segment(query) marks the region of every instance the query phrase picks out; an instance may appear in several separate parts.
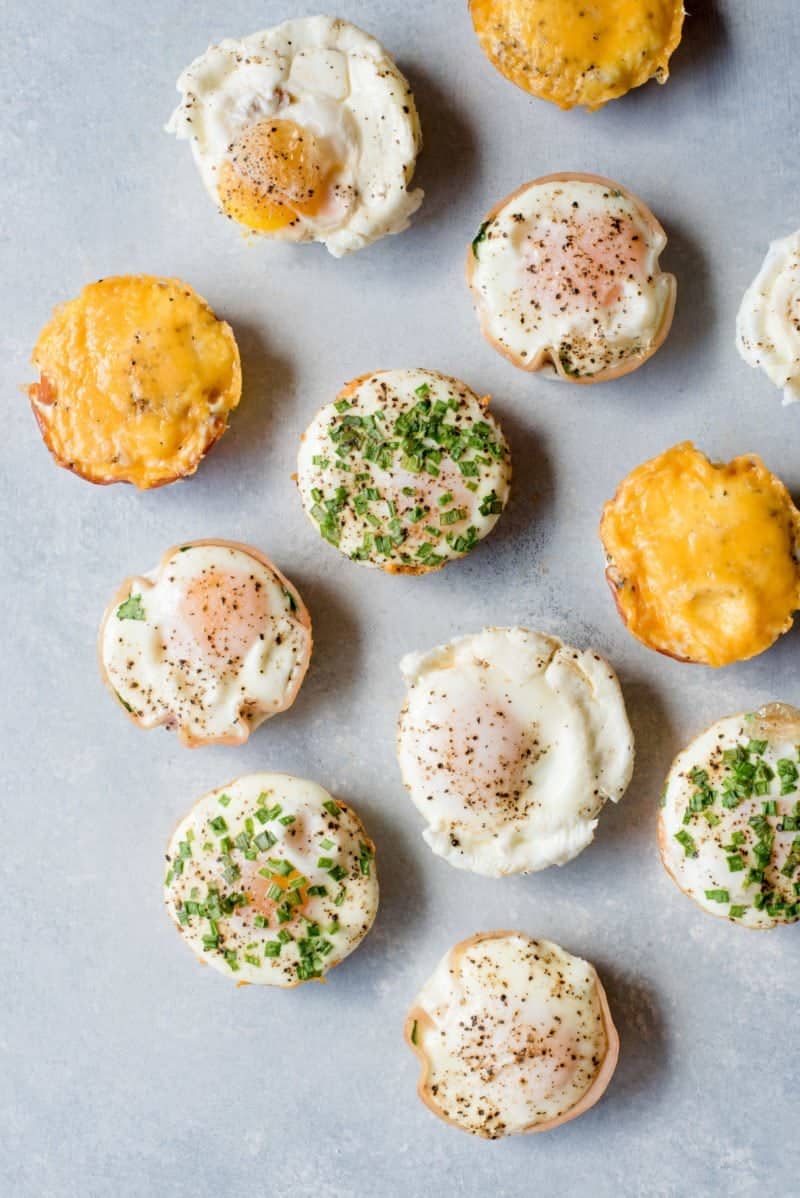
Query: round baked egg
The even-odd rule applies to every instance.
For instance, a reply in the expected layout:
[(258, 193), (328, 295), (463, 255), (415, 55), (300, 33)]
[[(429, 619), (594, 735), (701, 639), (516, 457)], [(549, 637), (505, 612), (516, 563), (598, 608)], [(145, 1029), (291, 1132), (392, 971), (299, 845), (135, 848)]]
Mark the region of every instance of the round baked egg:
[(634, 744), (619, 683), (611, 666), (592, 650), (578, 651), (552, 636), (519, 628), (488, 628), (475, 635), (465, 636), (425, 653), (408, 654), (400, 664), (408, 689), (398, 724), (397, 749), (403, 781), (414, 804), (427, 823), (423, 835), (433, 852), (456, 867), (493, 877), (536, 871), (573, 860), (592, 840), (604, 802), (621, 800), (633, 772)]
[(94, 483), (128, 482), (144, 489), (161, 486), (193, 473), (206, 453), (224, 433), (230, 412), (238, 405), (241, 394), (240, 356), (233, 332), (188, 285), (176, 279), (137, 275), (106, 278), (85, 287), (76, 298), (59, 306), (39, 336), (32, 358), (40, 379), (27, 389), (43, 439), (57, 463)]
[(659, 821), (659, 845), (663, 864), (680, 889), (709, 913), (760, 930), (800, 919), (800, 710), (782, 703), (771, 703), (756, 711), (723, 718), (706, 729), (675, 759), (662, 794)]
[(315, 783), (279, 773), (260, 773), (240, 778), (198, 800), (177, 826), (168, 845), (165, 896), (167, 910), (185, 941), (200, 961), (242, 984), (250, 983), (290, 988), (307, 981), (320, 980), (358, 946), (374, 922), (379, 898), (374, 846), (354, 810)]
[(194, 60), (177, 81), (182, 98), (166, 129), (190, 141), (194, 159), (207, 190), (221, 212), (249, 234), (292, 242), (318, 241), (337, 258), (405, 229), (424, 197), (421, 189), (409, 190), (421, 144), (420, 124), (410, 87), (385, 49), (372, 37), (344, 20), (320, 16), (294, 19), (240, 40), (226, 39)]
[(102, 677), (134, 721), (144, 729), (163, 726), (176, 731), (183, 743), (191, 747), (207, 744), (241, 744), (265, 720), (291, 706), (308, 669), (312, 646), (310, 616), (297, 590), (263, 554), (249, 546), (227, 541), (195, 541), (170, 549), (153, 572), (125, 580), (106, 611), (100, 629), (99, 647)]
[(619, 1042), (604, 989), (594, 967), (549, 940), (536, 940), (520, 932), (498, 931), (476, 935), (454, 946), (443, 958), (419, 994), (405, 1022), (405, 1039), (420, 1061), (419, 1097), (443, 1121), (472, 1134), (492, 1140), (514, 1134), (547, 1131), (584, 1113), (603, 1096), (617, 1065)]
[(669, 58), (680, 43), (684, 15), (683, 0), (556, 0), (469, 0), (470, 13), (481, 48), (498, 71), (519, 87), (566, 110), (579, 105), (593, 111), (653, 78), (663, 85), (669, 76)]
[(321, 409), (302, 437), (296, 479), (305, 511), (323, 538), (352, 560), (393, 573), (425, 574), (467, 554), (492, 530), (509, 497), (511, 470), (509, 449), (502, 432), (488, 410), (488, 399), (480, 398), (461, 381), (429, 370), (400, 368), (362, 376), (347, 384), (334, 402)]
[(659, 257), (668, 240), (660, 224), (643, 202), (618, 184), (598, 176), (559, 173), (529, 182), (494, 207), (482, 222), (467, 254), (467, 276), (484, 338), (518, 368), (577, 383), (593, 383), (621, 377), (645, 363), (662, 344), (671, 326), (676, 294), (675, 277), (660, 270)]
[(773, 242), (757, 275), (743, 297), (737, 319), (737, 347), (742, 358), (752, 367), (760, 367), (770, 380), (783, 391), (783, 404), (796, 403), (800, 397), (800, 230), (790, 236)]
[(676, 659), (717, 667), (753, 657), (769, 648), (791, 625), (800, 601), (800, 515), (784, 485), (755, 454), (739, 456), (728, 463), (713, 463), (690, 442), (682, 442), (633, 470), (621, 483), (614, 498), (605, 507), (599, 529), (607, 560), (606, 576), (621, 617), (631, 633), (647, 646)]

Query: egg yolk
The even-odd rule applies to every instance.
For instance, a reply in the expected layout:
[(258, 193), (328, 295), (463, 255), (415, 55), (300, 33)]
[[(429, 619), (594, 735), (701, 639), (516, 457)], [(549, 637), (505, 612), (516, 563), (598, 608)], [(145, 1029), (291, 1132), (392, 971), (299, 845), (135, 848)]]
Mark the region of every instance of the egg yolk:
[(223, 211), (239, 223), (255, 231), (267, 233), (280, 231), (293, 224), (299, 216), (315, 216), (328, 199), (331, 178), (337, 168), (327, 147), (313, 132), (286, 119), (260, 121), (243, 132), (232, 145), (230, 156), (222, 164), (219, 174), (218, 193)]
[[(254, 910), (268, 919), (271, 924), (277, 921), (276, 910), (288, 901), (293, 918), (303, 912), (308, 900), (308, 880), (294, 868), (286, 876), (273, 872), (269, 878), (264, 876), (254, 867), (245, 881), (245, 886), (249, 903)], [(279, 896), (273, 886), (281, 891)]]
[(527, 241), (526, 266), (528, 287), (555, 312), (562, 312), (567, 308), (583, 310), (592, 307), (610, 307), (622, 297), (624, 282), (642, 276), (648, 247), (632, 219), (608, 215), (594, 215), (587, 219), (572, 218), (554, 223), (545, 222), (531, 232)]
[(191, 580), (179, 604), (180, 624), (190, 634), (195, 652), (199, 647), (205, 659), (221, 663), (244, 659), (252, 645), (263, 630), (269, 614), (267, 597), (264, 586), (254, 576), (210, 569)]

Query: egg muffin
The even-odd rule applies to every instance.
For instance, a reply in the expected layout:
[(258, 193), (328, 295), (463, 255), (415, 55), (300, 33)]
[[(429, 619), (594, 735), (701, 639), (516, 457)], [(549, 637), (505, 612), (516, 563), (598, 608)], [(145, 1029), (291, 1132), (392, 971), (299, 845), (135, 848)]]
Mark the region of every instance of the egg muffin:
[(593, 966), (550, 941), (533, 939), (521, 932), (497, 931), (479, 934), (457, 944), (445, 955), (417, 998), (405, 1022), (405, 1039), (422, 1064), (417, 1093), (433, 1113), (449, 1124), (477, 1136), (493, 1140), (509, 1135), (550, 1130), (584, 1113), (602, 1097), (615, 1071), (620, 1044), (604, 989)]
[(506, 78), (529, 93), (557, 104), (562, 110), (582, 105), (591, 112), (653, 78), (664, 84), (669, 76), (669, 58), (680, 43), (684, 16), (683, 0), (545, 0), (469, 0), (473, 24), (483, 52)]
[(166, 854), (165, 901), (168, 912), (189, 947), (202, 962), (237, 982), (292, 988), (307, 981), (320, 980), (356, 948), (370, 930), (378, 908), (379, 892), (375, 864), (375, 848), (354, 810), (315, 783), (279, 773), (261, 773), (240, 778), (198, 800), (173, 832)]
[(760, 368), (774, 384), (782, 389), (784, 405), (800, 401), (800, 229), (790, 236), (772, 242), (757, 275), (743, 296), (737, 317), (736, 342), (739, 353), (748, 365)]
[(629, 191), (609, 179), (594, 175), (559, 173), (528, 182), (489, 211), (468, 249), (466, 271), (484, 338), (518, 368), (574, 383), (594, 383), (618, 378), (642, 366), (660, 347), (669, 332), (675, 304), (676, 279), (660, 269), (659, 256), (667, 244), (666, 233), (648, 207)]
[(249, 546), (227, 541), (194, 541), (168, 550), (154, 572), (125, 580), (107, 609), (101, 625), (99, 644), (101, 671), (105, 682), (136, 724), (145, 729), (163, 726), (175, 731), (189, 748), (207, 744), (242, 744), (262, 722), (291, 707), (306, 674), (312, 649), (311, 618), (297, 590), (267, 557)]
[(95, 483), (128, 482), (142, 489), (161, 486), (193, 473), (206, 453), (225, 431), (229, 414), (238, 405), (241, 394), (241, 368), (238, 348), (230, 325), (216, 317), (207, 303), (181, 280), (138, 275), (106, 278), (85, 287), (76, 298), (59, 306), (40, 335), (31, 358), (41, 377), (27, 389), (44, 440), (58, 464)]
[(771, 703), (756, 711), (723, 718), (710, 726), (676, 757), (661, 797), (658, 834), (662, 863), (679, 888), (708, 912), (750, 928), (763, 929), (800, 920), (800, 710), (782, 703)]
[(750, 658), (769, 648), (791, 625), (800, 601), (800, 574), (798, 567), (800, 516), (785, 486), (755, 454), (740, 456), (727, 463), (713, 463), (690, 442), (683, 442), (633, 470), (620, 485), (614, 498), (605, 507), (599, 530), (607, 558), (606, 575), (621, 617), (633, 635), (648, 647), (679, 660), (717, 667)]
[(554, 637), (521, 628), (489, 628), (425, 652), (406, 655), (400, 666), (409, 690), (398, 721), (397, 750), (403, 781), (414, 804), (427, 824), (422, 836), (434, 853), (458, 868), (493, 877), (537, 871), (572, 860), (591, 843), (605, 801), (619, 802), (626, 790), (633, 770), (634, 743), (619, 682), (611, 666), (594, 650), (579, 651)]
[(430, 370), (400, 369), (364, 375), (347, 384), (334, 402), (322, 408), (304, 433), (299, 451), (297, 480), (304, 509), (322, 537), (350, 559), (392, 573), (423, 574), (469, 553), (493, 528), (509, 497), (511, 470), (509, 449), (501, 430), (488, 411), (488, 398), (480, 398), (460, 381)]

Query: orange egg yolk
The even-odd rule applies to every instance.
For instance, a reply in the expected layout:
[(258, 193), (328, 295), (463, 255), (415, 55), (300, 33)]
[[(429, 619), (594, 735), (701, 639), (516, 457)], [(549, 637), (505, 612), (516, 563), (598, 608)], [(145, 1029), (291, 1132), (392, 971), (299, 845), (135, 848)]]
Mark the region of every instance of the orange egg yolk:
[[(273, 873), (267, 878), (255, 868), (246, 879), (245, 886), (249, 904), (255, 911), (268, 919), (271, 926), (277, 922), (276, 909), (283, 904), (289, 896), (297, 895), (297, 901), (291, 907), (293, 917), (303, 913), (308, 900), (307, 881), (295, 868), (287, 875)], [(282, 891), (279, 897), (273, 886)]]
[(218, 193), (223, 211), (239, 223), (255, 231), (269, 233), (287, 228), (300, 216), (316, 216), (328, 198), (331, 178), (337, 168), (326, 145), (312, 132), (287, 119), (264, 120), (244, 131), (232, 145), (230, 156), (222, 164), (219, 174)]

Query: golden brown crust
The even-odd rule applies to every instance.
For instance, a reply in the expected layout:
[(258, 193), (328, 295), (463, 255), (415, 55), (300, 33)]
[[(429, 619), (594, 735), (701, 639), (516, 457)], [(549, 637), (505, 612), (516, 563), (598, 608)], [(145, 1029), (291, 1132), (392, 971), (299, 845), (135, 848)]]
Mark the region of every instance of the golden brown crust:
[(562, 110), (584, 105), (591, 112), (655, 77), (662, 85), (669, 77), (669, 59), (681, 41), (684, 16), (683, 0), (628, 0), (627, 5), (616, 0), (612, 11), (604, 11), (604, 4), (580, 5), (574, 0), (574, 11), (569, 10), (569, 0), (559, 0), (559, 4), (538, 0), (469, 0), (470, 14), (481, 48), (491, 63), (508, 80), (530, 94), (558, 105)]
[[(578, 1102), (564, 1114), (549, 1120), (528, 1125), (521, 1130), (523, 1134), (543, 1132), (570, 1121), (589, 1110), (604, 1094), (616, 1069), (619, 1053), (619, 1036), (612, 1018), (606, 992), (594, 967), (587, 962), (594, 975), (602, 1014), (607, 1043), (606, 1053), (594, 1081)], [(437, 1103), (429, 1085), (430, 1063), (421, 1044), (415, 1041), (415, 1029), (420, 1026), (434, 1027), (433, 1023), (426, 1011), (416, 1005), (409, 1010), (404, 1026), (404, 1039), (421, 1064), (417, 1088), (418, 1097), (441, 1120), (463, 1131), (462, 1125), (445, 1114)], [(448, 955), (454, 967), (471, 947), (487, 940), (514, 937), (528, 938), (527, 934), (520, 931), (507, 929), (476, 934), (456, 944)]]
[[(181, 549), (209, 546), (228, 548), (242, 552), (258, 561), (275, 574), (281, 584), (292, 596), (296, 604), (295, 617), (308, 632), (307, 650), (300, 671), (287, 696), (287, 700), (280, 711), (285, 711), (292, 705), (305, 678), (313, 649), (313, 638), (310, 614), (297, 589), (264, 553), (247, 544), (234, 541), (208, 538), (175, 544), (163, 554), (154, 573), (157, 581), (171, 557)], [(280, 712), (274, 710), (264, 711), (255, 707), (255, 719), (249, 719), (241, 732), (217, 738), (194, 737), (181, 726), (172, 724), (168, 715), (155, 726), (174, 727), (182, 744), (189, 748), (218, 744), (229, 745), (243, 744), (264, 720)], [(145, 727), (140, 718), (121, 701), (108, 676), (103, 657), (103, 644), (106, 625), (121, 603), (129, 597), (132, 585), (141, 575), (127, 577), (120, 586), (103, 614), (98, 637), (97, 646), (101, 678), (123, 707), (129, 719), (138, 727)], [(263, 712), (262, 719), (257, 718)]]
[[(716, 667), (747, 659), (767, 650), (792, 625), (792, 615), (800, 603), (800, 568), (797, 563), (800, 552), (800, 514), (783, 482), (767, 468), (758, 455), (741, 455), (726, 463), (713, 463), (690, 442), (682, 442), (631, 471), (619, 484), (612, 499), (605, 504), (600, 522), (599, 530), (607, 560), (605, 575), (619, 615), (626, 627), (641, 643), (665, 656), (686, 664), (702, 664)], [(671, 456), (680, 453), (703, 463), (712, 470), (726, 472), (733, 478), (755, 476), (755, 493), (768, 489), (773, 498), (769, 513), (770, 518), (783, 511), (791, 531), (791, 545), (787, 548), (785, 561), (773, 565), (787, 565), (794, 576), (794, 593), (781, 613), (740, 654), (723, 645), (714, 655), (701, 651), (697, 641), (694, 652), (682, 651), (671, 643), (669, 629), (658, 639), (650, 630), (644, 582), (649, 578), (643, 565), (641, 575), (630, 567), (623, 570), (619, 561), (625, 547), (618, 545), (611, 525), (618, 511), (622, 511), (631, 482), (649, 468), (654, 470)], [(708, 575), (707, 587), (711, 585), (711, 561), (707, 560), (702, 572)], [(633, 532), (633, 520), (626, 517), (623, 522), (630, 536)], [(771, 594), (774, 588), (766, 588), (766, 593)], [(634, 595), (637, 604), (630, 606)], [(679, 635), (676, 629), (673, 640)], [(743, 560), (748, 556), (745, 549)]]
[[(98, 486), (124, 481), (145, 490), (162, 487), (194, 473), (205, 456), (226, 431), (228, 414), (238, 405), (241, 394), (241, 363), (237, 344), (230, 324), (215, 316), (209, 304), (182, 280), (140, 275), (110, 277), (86, 286), (76, 298), (57, 306), (50, 321), (41, 332), (33, 357), (34, 364), (40, 365), (40, 379), (24, 388), (44, 442), (57, 465)], [(214, 393), (224, 400), (223, 410), (197, 415), (206, 425), (206, 438), (188, 453), (180, 446), (172, 469), (164, 463), (146, 467), (141, 460), (131, 460), (126, 468), (111, 457), (97, 459), (82, 442), (81, 421), (100, 421), (100, 416), (80, 392), (72, 393), (76, 363), (80, 365), (81, 389), (99, 385), (93, 377), (95, 346), (77, 344), (77, 337), (66, 336), (67, 328), (60, 329), (73, 309), (81, 312), (91, 330), (91, 318), (87, 318), (81, 305), (90, 303), (90, 294), (96, 299), (103, 287), (109, 293), (103, 296), (109, 313), (125, 309), (116, 292), (127, 287), (145, 290), (171, 289), (194, 304), (197, 319), (209, 316), (231, 356), (230, 373), (224, 391)], [(103, 413), (103, 424), (108, 426), (108, 450), (129, 423), (136, 404), (127, 395), (129, 414), (125, 414), (115, 370), (120, 361), (119, 345), (106, 349), (109, 380), (109, 407), (117, 411)], [(72, 428), (57, 427), (55, 411), (60, 403), (73, 411)], [(63, 395), (43, 364), (48, 361), (66, 374)], [(151, 346), (140, 354), (157, 360)], [(170, 357), (170, 343), (166, 341), (162, 359)], [(106, 333), (105, 344), (111, 346), (113, 338)], [(76, 357), (65, 366), (67, 353)], [(156, 402), (160, 399), (156, 385)], [(152, 400), (141, 401), (147, 406)]]
[[(661, 276), (669, 281), (669, 291), (660, 324), (647, 348), (639, 355), (589, 376), (566, 374), (558, 354), (549, 349), (543, 349), (533, 358), (523, 359), (504, 346), (490, 332), (482, 296), (473, 282), (477, 260), (471, 244), (467, 250), (465, 269), (467, 282), (473, 297), (482, 335), (496, 351), (518, 368), (530, 373), (553, 370), (561, 380), (580, 385), (611, 381), (629, 374), (647, 362), (663, 344), (671, 328), (677, 295), (677, 282), (674, 275), (663, 271)], [(582, 172), (557, 172), (526, 182), (495, 205), (484, 218), (482, 225), (491, 223), (505, 207), (534, 187), (555, 182), (585, 182), (597, 184), (619, 192), (635, 206), (640, 217), (652, 233), (666, 242), (666, 233), (658, 220), (646, 204), (631, 191), (607, 177)]]

